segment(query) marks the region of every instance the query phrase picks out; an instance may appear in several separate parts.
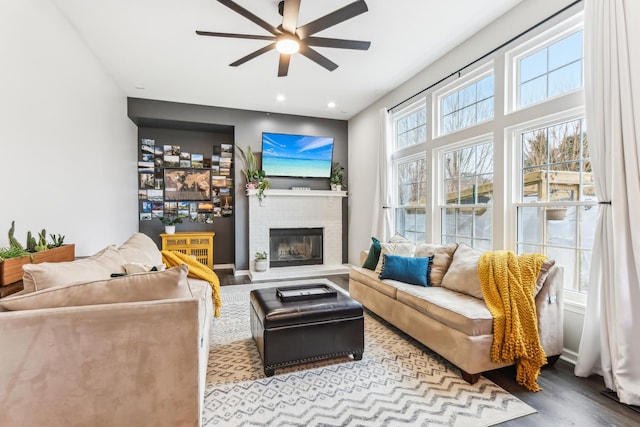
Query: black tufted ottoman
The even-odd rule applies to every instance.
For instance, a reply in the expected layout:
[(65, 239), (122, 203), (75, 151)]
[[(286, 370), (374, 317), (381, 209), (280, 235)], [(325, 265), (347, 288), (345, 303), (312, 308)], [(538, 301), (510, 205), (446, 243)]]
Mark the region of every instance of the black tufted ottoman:
[[(307, 299), (302, 292), (299, 300), (283, 301), (277, 295), (277, 289), (288, 290), (301, 287), (291, 286), (286, 287), (251, 290), (250, 295), (251, 310), (250, 315), (252, 334), (263, 362), (265, 375), (272, 376), (277, 368), (323, 359), (349, 355), (353, 355), (354, 360), (361, 360), (364, 349), (364, 322), (362, 305), (341, 291), (337, 291), (336, 296)], [(320, 283), (315, 286), (328, 286)]]

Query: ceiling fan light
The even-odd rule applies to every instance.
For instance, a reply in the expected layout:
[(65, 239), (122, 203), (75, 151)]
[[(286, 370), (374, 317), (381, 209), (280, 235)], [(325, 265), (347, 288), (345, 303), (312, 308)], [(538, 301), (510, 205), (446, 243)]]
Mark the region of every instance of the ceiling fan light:
[(277, 41), (276, 45), (276, 49), (281, 53), (290, 55), (296, 53), (299, 49), (299, 45), (298, 41), (292, 38), (282, 38)]

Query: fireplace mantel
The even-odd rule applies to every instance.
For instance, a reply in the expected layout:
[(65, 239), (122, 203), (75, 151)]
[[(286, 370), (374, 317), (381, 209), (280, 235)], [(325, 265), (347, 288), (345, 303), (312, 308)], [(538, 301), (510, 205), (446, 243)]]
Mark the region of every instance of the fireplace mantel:
[[(339, 274), (348, 272), (348, 267), (342, 264), (342, 212), (343, 198), (347, 197), (347, 191), (317, 190), (293, 190), (273, 189), (265, 190), (264, 197), (260, 201), (257, 195), (257, 190), (252, 189), (247, 191), (249, 210), (249, 247), (250, 275), (253, 280), (262, 280), (276, 278), (283, 278), (317, 276), (329, 274)], [(256, 252), (269, 251), (269, 233), (271, 228), (320, 228), (324, 229), (323, 246), (323, 264), (311, 266), (281, 267), (271, 268), (266, 272), (256, 272), (254, 266), (254, 256)]]
[[(276, 189), (269, 189), (264, 191), (265, 196), (301, 197), (347, 197), (347, 191), (320, 190), (298, 190)], [(258, 190), (252, 189), (246, 191), (248, 196), (257, 196)]]

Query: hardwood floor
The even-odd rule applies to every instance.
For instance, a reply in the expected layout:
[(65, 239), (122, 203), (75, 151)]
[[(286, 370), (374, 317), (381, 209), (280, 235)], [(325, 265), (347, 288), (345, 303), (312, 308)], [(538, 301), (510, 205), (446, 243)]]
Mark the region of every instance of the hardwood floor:
[[(543, 369), (538, 381), (543, 391), (535, 393), (527, 390), (515, 382), (515, 367), (509, 367), (485, 373), (485, 377), (489, 379), (537, 410), (537, 413), (501, 424), (501, 426), (526, 427), (551, 426), (561, 427), (568, 426), (586, 427), (597, 426), (616, 426), (623, 427), (640, 425), (640, 413), (600, 393), (606, 389), (602, 377), (596, 376), (585, 378), (576, 377), (573, 373), (573, 365), (560, 359), (553, 367)], [(222, 286), (252, 283), (247, 276), (234, 277), (231, 270), (216, 270)], [(348, 275), (324, 276), (325, 277), (348, 291)]]

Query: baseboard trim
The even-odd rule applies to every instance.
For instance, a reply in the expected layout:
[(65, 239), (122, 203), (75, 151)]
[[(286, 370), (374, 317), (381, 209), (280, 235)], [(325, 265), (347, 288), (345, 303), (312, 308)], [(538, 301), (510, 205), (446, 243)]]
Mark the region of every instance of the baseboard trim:
[(235, 264), (230, 263), (228, 264), (214, 264), (214, 270), (217, 269), (231, 269), (235, 271)]
[(565, 348), (564, 348), (560, 358), (561, 359), (575, 366), (577, 362), (578, 353), (572, 351)]

